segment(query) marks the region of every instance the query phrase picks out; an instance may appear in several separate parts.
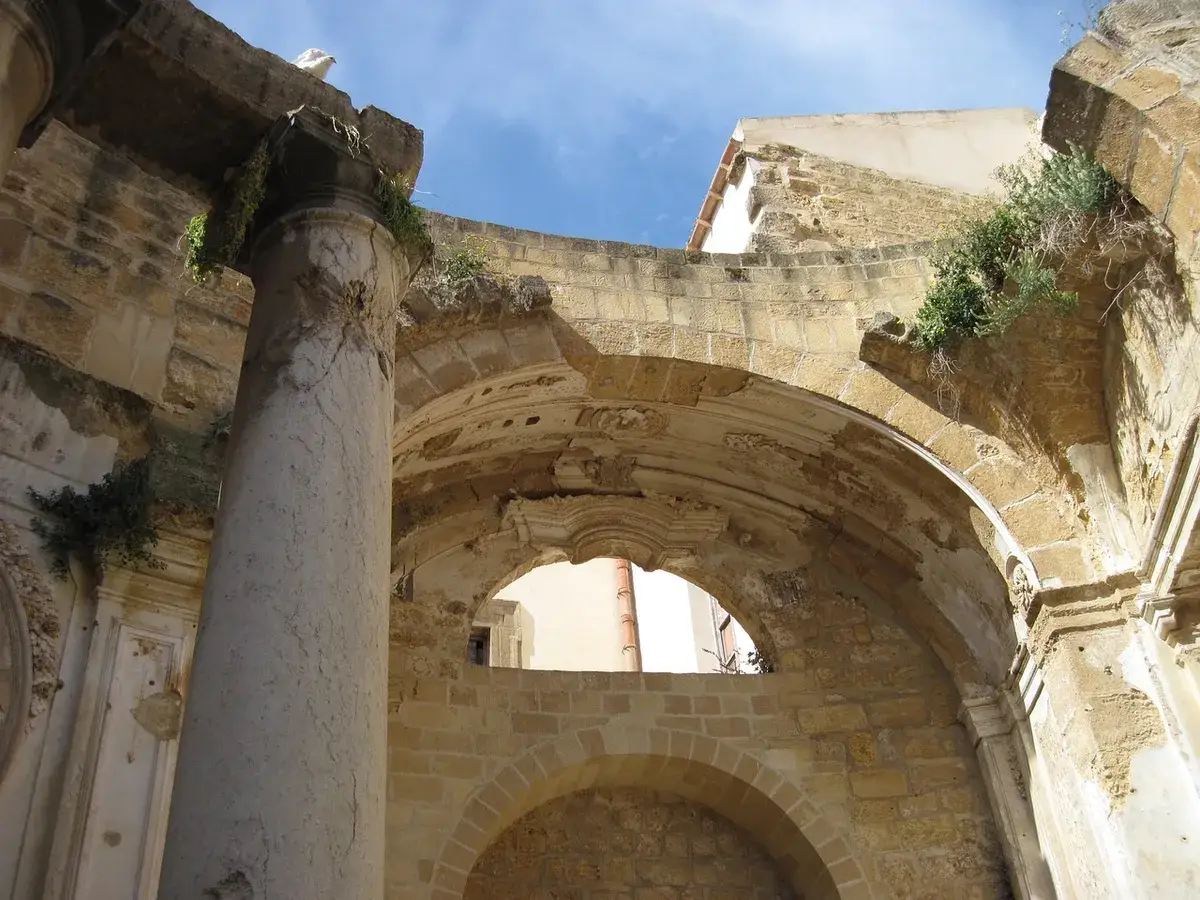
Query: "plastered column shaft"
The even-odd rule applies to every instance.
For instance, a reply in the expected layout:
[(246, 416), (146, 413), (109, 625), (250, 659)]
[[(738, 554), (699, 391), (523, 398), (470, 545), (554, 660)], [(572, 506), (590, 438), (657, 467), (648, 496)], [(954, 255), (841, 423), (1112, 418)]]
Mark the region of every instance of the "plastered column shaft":
[(256, 292), (238, 393), (188, 696), (159, 898), (175, 900), (381, 900), (383, 892), (391, 448), (395, 304), (408, 282), (407, 265), (387, 230), (359, 213), (320, 209), (290, 214), (267, 231), (256, 245), (252, 273)]
[(0, 0), (0, 181), (7, 175), (22, 130), (48, 99), (53, 78), (53, 66), (50, 48), (38, 26), (27, 12), (22, 0)]

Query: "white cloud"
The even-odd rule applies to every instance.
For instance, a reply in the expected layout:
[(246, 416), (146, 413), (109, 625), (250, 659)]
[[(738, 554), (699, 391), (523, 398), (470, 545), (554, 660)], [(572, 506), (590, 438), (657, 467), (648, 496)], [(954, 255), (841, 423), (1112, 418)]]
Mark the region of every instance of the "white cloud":
[[(995, 85), (1046, 75), (1020, 69), (1021, 46), (990, 5), (976, 0), (505, 0), (444, 0), (423, 4), (402, 0), (351, 3), (331, 0), (202, 0), (200, 4), (254, 42), (265, 45), (288, 58), (308, 46), (320, 46), (340, 59), (329, 80), (353, 87), (354, 102), (376, 104), (434, 134), (455, 118), (480, 116), (527, 127), (556, 146), (578, 148), (623, 138), (645, 139), (649, 154), (666, 153), (679, 133), (716, 117), (730, 130), (739, 115), (789, 114), (854, 105), (855, 111), (921, 106), (938, 97), (968, 97), (972, 81)], [(653, 135), (635, 133), (648, 117), (663, 127)]]

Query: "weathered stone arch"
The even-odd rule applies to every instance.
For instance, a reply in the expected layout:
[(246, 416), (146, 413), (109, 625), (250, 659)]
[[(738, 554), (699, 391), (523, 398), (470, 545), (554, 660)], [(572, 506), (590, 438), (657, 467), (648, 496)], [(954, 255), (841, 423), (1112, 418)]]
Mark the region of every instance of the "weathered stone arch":
[[(906, 613), (962, 684), (1003, 677), (1015, 650), (1003, 581), (1010, 558), (1028, 563), (1021, 544), (980, 491), (888, 424), (806, 391), (734, 370), (648, 357), (605, 357), (615, 382), (606, 389), (561, 360), (492, 375), (424, 402), (401, 423), (395, 465), (394, 576), (398, 580), (440, 554), (469, 543), (471, 552), (446, 570), (480, 572), (486, 542), (507, 534), (506, 554), (472, 590), (485, 593), (532, 559), (516, 539), (511, 512), (524, 499), (578, 496), (615, 505), (608, 517), (629, 531), (640, 520), (614, 508), (633, 499), (712, 505), (728, 519), (712, 546), (726, 562), (757, 553), (760, 573), (809, 570), (817, 558), (844, 589), (857, 582), (877, 596), (905, 597)], [(634, 541), (638, 553), (660, 554), (651, 540)], [(998, 455), (983, 462), (981, 470), (1014, 464)], [(446, 602), (470, 601), (446, 586)], [(1037, 497), (1010, 506), (1037, 511)], [(674, 571), (692, 578), (702, 567)], [(756, 618), (734, 608), (746, 625)]]
[(774, 770), (767, 762), (722, 740), (675, 730), (613, 724), (563, 735), (531, 749), (501, 769), (467, 801), (462, 817), (444, 845), (433, 870), (434, 900), (458, 900), (473, 866), (490, 842), (526, 812), (562, 795), (593, 787), (653, 787), (708, 805), (758, 839), (804, 897), (814, 900), (866, 900), (889, 895), (872, 887), (854, 849), (837, 827), (827, 820), (792, 779)]
[[(623, 555), (665, 568), (712, 593), (735, 617), (781, 673), (809, 669), (808, 644), (821, 640), (821, 624), (843, 620), (870, 622), (904, 639), (906, 655), (927, 656), (957, 697), (973, 697), (1000, 676), (995, 667), (1006, 665), (1011, 651), (1002, 646), (985, 661), (954, 626), (926, 601), (891, 584), (892, 572), (867, 575), (818, 558), (806, 564), (790, 557), (774, 558), (740, 545), (735, 534), (706, 535), (697, 527), (693, 542), (678, 538), (666, 554), (656, 527), (671, 530), (670, 521), (694, 512), (710, 520), (726, 518), (717, 508), (700, 508), (671, 499), (581, 495), (573, 497), (515, 501), (492, 518), (469, 512), (450, 517), (416, 533), (402, 548), (402, 567), (412, 575), (412, 595), (393, 602), (393, 644), (406, 650), (395, 658), (390, 675), (394, 697), (410, 696), (422, 679), (437, 673), (452, 676), (463, 654), (471, 624), (483, 603), (516, 577), (543, 563), (567, 560), (581, 562), (596, 556)], [(513, 517), (542, 520), (542, 533), (536, 537), (513, 525)], [(570, 534), (571, 521), (590, 520), (602, 524), (605, 540), (595, 541), (596, 532), (586, 527)]]
[[(567, 367), (586, 379), (586, 393), (597, 400), (656, 401), (691, 407), (704, 398), (727, 396), (752, 383), (773, 383), (798, 388), (797, 398), (836, 412), (899, 443), (963, 489), (1006, 538), (1014, 554), (1047, 586), (1074, 583), (1090, 572), (1092, 552), (1086, 531), (1071, 514), (1071, 504), (1061, 493), (1053, 472), (990, 434), (950, 419), (871, 368), (845, 355), (810, 354), (735, 335), (698, 335), (690, 329), (672, 325), (614, 325), (580, 322), (567, 323), (552, 314), (548, 318), (481, 324), (450, 333), (433, 334), (418, 330), (397, 360), (398, 442), (404, 439), (405, 421), (442, 397), (468, 398), (473, 385), (485, 392), (487, 380), (531, 366), (528, 378), (551, 385)], [(738, 347), (736, 354), (717, 352), (720, 347)]]

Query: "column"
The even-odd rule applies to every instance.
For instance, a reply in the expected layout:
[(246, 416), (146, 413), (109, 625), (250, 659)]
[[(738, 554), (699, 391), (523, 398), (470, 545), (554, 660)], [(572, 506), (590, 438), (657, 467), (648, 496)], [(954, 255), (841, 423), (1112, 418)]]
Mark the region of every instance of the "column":
[(0, 0), (0, 181), (6, 175), (23, 129), (49, 99), (53, 83), (54, 68), (52, 48), (52, 28), (41, 0)]
[(260, 210), (248, 256), (255, 295), (236, 403), (188, 694), (159, 897), (163, 900), (380, 900), (383, 894), (388, 608), (395, 310), (414, 268), (385, 225), (375, 195), (378, 172), (318, 115), (305, 109), (277, 141), (267, 204)]
[(996, 696), (965, 701), (960, 716), (975, 747), (1008, 867), (1016, 900), (1056, 900), (1057, 894), (1051, 873), (1039, 842), (1038, 830), (1029, 796), (1028, 768), (1018, 756), (1021, 752), (1013, 731), (1015, 723)]

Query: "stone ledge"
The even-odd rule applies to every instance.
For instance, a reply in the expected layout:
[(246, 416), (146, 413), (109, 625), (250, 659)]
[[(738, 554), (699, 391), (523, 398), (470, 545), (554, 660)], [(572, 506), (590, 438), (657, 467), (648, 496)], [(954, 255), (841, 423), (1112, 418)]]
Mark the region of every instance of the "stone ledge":
[[(124, 155), (150, 173), (201, 197), (210, 197), (223, 185), (227, 170), (242, 163), (275, 120), (288, 111), (304, 105), (314, 107), (371, 137), (372, 152), (382, 167), (414, 179), (422, 163), (422, 132), (371, 106), (358, 112), (347, 94), (270, 53), (254, 47), (185, 0), (151, 0), (92, 64), (88, 77), (55, 113), (66, 125), (93, 142)], [(127, 102), (131, 95), (140, 98), (138, 103)]]
[(427, 217), (432, 231), (440, 238), (439, 243), (449, 243), (457, 233), (462, 236), (479, 236), (497, 241), (519, 244), (527, 247), (595, 254), (617, 258), (632, 258), (661, 261), (668, 264), (736, 268), (789, 268), (863, 265), (926, 257), (933, 244), (925, 241), (875, 248), (823, 250), (789, 254), (769, 253), (711, 253), (595, 239), (570, 237), (526, 230), (429, 211)]

